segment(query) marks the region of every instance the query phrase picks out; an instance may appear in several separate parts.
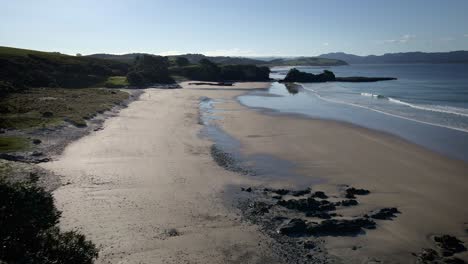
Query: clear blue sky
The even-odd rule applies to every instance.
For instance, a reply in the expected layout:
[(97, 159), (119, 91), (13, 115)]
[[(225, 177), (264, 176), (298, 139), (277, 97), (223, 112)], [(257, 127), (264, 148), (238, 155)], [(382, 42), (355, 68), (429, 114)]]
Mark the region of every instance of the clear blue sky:
[(225, 0), (85, 0), (0, 0), (2, 8), (0, 19), (0, 46), (11, 46), (72, 54), (145, 52), (158, 54), (203, 53), (208, 55), (275, 56), (318, 55), (322, 53), (340, 51), (363, 55), (410, 51), (447, 51), (468, 49), (468, 0), (462, 0), (246, 0), (229, 1)]

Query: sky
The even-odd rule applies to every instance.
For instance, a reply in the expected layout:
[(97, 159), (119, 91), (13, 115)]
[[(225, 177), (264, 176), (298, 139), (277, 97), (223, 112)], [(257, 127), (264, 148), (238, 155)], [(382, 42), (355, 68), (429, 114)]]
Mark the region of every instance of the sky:
[(468, 50), (468, 0), (236, 0), (127, 0), (0, 0), (0, 46), (6, 46), (48, 51), (56, 51), (68, 54), (82, 54), (105, 53), (119, 54), (137, 52), (167, 55), (190, 53), (200, 53), (213, 56), (312, 56), (330, 52), (343, 52), (362, 55), (415, 51), (434, 52), (460, 50)]

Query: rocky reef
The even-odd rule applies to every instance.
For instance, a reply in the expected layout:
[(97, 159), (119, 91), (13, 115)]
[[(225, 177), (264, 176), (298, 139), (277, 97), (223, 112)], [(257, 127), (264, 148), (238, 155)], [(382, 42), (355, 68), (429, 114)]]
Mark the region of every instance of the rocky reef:
[(289, 70), (288, 74), (286, 76), (283, 80), (280, 80), (280, 82), (285, 83), (297, 82), (304, 83), (313, 83), (332, 82), (336, 81), (337, 82), (373, 82), (382, 81), (395, 80), (398, 78), (388, 77), (364, 77), (360, 76), (346, 77), (336, 77), (334, 73), (328, 70), (324, 70), (323, 73), (318, 74), (314, 74), (300, 71), (295, 68)]

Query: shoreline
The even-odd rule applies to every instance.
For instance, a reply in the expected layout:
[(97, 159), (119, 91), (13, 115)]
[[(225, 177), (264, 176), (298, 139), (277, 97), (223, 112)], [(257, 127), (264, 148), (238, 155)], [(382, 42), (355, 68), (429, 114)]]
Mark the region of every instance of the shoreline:
[(201, 126), (198, 122), (198, 111), (199, 94), (182, 89), (165, 90), (155, 89), (146, 89), (144, 94), (113, 118), (106, 120), (102, 129), (70, 144), (58, 159), (39, 165), (61, 175), (69, 184), (54, 191), (58, 209), (63, 211), (61, 226), (64, 230), (79, 228), (89, 239), (100, 246), (101, 250), (97, 263), (129, 262), (134, 263), (178, 263), (187, 261), (203, 263), (242, 263), (246, 261), (254, 263), (285, 263), (284, 249), (278, 248), (272, 239), (265, 235), (255, 226), (239, 220), (241, 216), (239, 210), (225, 207), (225, 187), (231, 185), (252, 184), (252, 180), (240, 177), (219, 167), (212, 159), (209, 150), (212, 143), (197, 136)]
[[(466, 163), (427, 149), (394, 135), (334, 120), (324, 120), (290, 114), (284, 114), (240, 105), (239, 100), (232, 103), (226, 102), (217, 104), (220, 114), (223, 118), (215, 120), (229, 135), (240, 140), (242, 144), (242, 151), (248, 156), (259, 152), (264, 153), (301, 164), (296, 170), (305, 175), (313, 173), (321, 178), (327, 179), (328, 183), (314, 186), (314, 190), (331, 192), (337, 195), (342, 184), (361, 187), (372, 186), (371, 193), (377, 192), (374, 200), (365, 196), (363, 207), (357, 210), (348, 209), (344, 211), (351, 214), (363, 214), (367, 209), (371, 210), (384, 206), (411, 207), (410, 211), (419, 210), (424, 210), (428, 205), (422, 205), (434, 199), (440, 199), (440, 202), (431, 201), (442, 205), (444, 209), (447, 197), (457, 203), (459, 209), (463, 208), (463, 191), (459, 187), (458, 190), (434, 182), (440, 182), (439, 177), (448, 177), (454, 180), (453, 172), (457, 177), (456, 181), (462, 186), (466, 186), (466, 180), (462, 177), (468, 170)], [(395, 220), (388, 223), (383, 223), (386, 229), (393, 230), (388, 234), (379, 231), (374, 232), (373, 239), (385, 239), (388, 244), (388, 249), (384, 251), (378, 247), (370, 250), (366, 255), (371, 256), (383, 255), (386, 260), (392, 260), (390, 254), (407, 254), (399, 261), (403, 261), (412, 257), (411, 253), (417, 254), (424, 247), (435, 247), (428, 234), (441, 234), (445, 231), (466, 239), (464, 231), (464, 220), (468, 215), (466, 210), (452, 211), (451, 216), (447, 217), (447, 209), (430, 214), (421, 213), (430, 219), (439, 214), (444, 215), (445, 222), (439, 222), (440, 227), (436, 228), (432, 225), (423, 227), (421, 233), (408, 230), (408, 227), (417, 228), (412, 219), (419, 214), (410, 213), (411, 217), (407, 216), (408, 212), (402, 209), (402, 214)], [(310, 124), (310, 130), (320, 135), (315, 137), (327, 140), (331, 149), (341, 149), (337, 144), (354, 145), (342, 140), (334, 141), (348, 137), (346, 132), (350, 133), (350, 139), (360, 139), (368, 143), (357, 143), (360, 148), (369, 144), (374, 145), (374, 151), (365, 146), (362, 155), (368, 157), (369, 161), (358, 160), (357, 164), (352, 164), (348, 162), (338, 165), (337, 158), (341, 159), (347, 155), (352, 155), (353, 151), (348, 148), (344, 151), (335, 155), (320, 158), (320, 162), (313, 162), (313, 166), (307, 165), (316, 156), (327, 149), (314, 153), (315, 146), (296, 142), (304, 142), (301, 138), (313, 138), (314, 136), (301, 133), (295, 124), (306, 130), (306, 123)], [(395, 241), (394, 248), (387, 237), (401, 228), (394, 222), (401, 222), (398, 218), (405, 218), (403, 225), (413, 240), (406, 248)], [(402, 178), (401, 186), (393, 191), (386, 185), (392, 186), (392, 181), (388, 182), (392, 177), (388, 172), (382, 173), (382, 170), (391, 170), (395, 170), (395, 174), (401, 173), (407, 175)], [(347, 242), (336, 245), (336, 241), (328, 241), (328, 244), (335, 244), (340, 250), (332, 247), (333, 254), (346, 258), (350, 257), (349, 252), (341, 252), (352, 243), (353, 239), (347, 239)], [(421, 172), (427, 173), (431, 168), (437, 170), (427, 180), (428, 182), (413, 190), (414, 180), (418, 179), (425, 181)], [(361, 173), (370, 174), (386, 178), (388, 183), (382, 185), (378, 183), (373, 175), (362, 178), (347, 174), (354, 174), (353, 170)], [(288, 131), (283, 137), (277, 136), (273, 140), (269, 135), (273, 131), (277, 132)], [(358, 238), (354, 242), (370, 245), (366, 235)], [(405, 156), (407, 160), (396, 158), (385, 150)], [(360, 166), (369, 167), (370, 173), (359, 169)], [(325, 129), (330, 135), (323, 133), (317, 133), (317, 129)], [(404, 196), (401, 192), (405, 189), (412, 191)], [(378, 161), (372, 163), (373, 155), (378, 156)], [(354, 256), (356, 262), (362, 261), (358, 256)], [(422, 204), (413, 208), (416, 202)], [(455, 223), (449, 223), (453, 216)], [(254, 133), (262, 136), (251, 137)], [(418, 193), (425, 190), (428, 194)], [(400, 193), (395, 197), (392, 192)], [(290, 148), (291, 143), (297, 144)], [(410, 181), (404, 179), (410, 176)], [(300, 138), (293, 135), (300, 134)], [(239, 103), (240, 107), (234, 105)], [(411, 163), (415, 164), (409, 167)]]
[[(402, 198), (392, 199), (397, 192), (381, 187), (385, 185), (366, 175), (355, 175), (363, 160), (356, 156), (358, 164), (352, 166), (342, 159), (354, 152), (353, 146), (340, 151), (340, 138), (349, 136), (359, 141), (357, 146), (366, 146), (364, 152), (376, 153), (368, 144), (394, 152), (401, 148), (400, 154), (406, 156), (410, 153), (419, 157), (414, 159), (416, 169), (423, 171), (420, 161), (438, 161), (428, 165), (440, 171), (449, 164), (466, 169), (466, 165), (436, 156), (423, 149), (416, 149), (413, 143), (390, 140), (379, 132), (330, 121), (262, 113), (239, 104), (237, 97), (252, 90), (267, 89), (271, 83), (236, 83), (234, 87), (192, 86), (182, 82), (183, 89), (171, 90), (147, 89), (139, 100), (135, 101), (116, 116), (105, 121), (103, 129), (90, 134), (69, 145), (58, 159), (39, 165), (63, 176), (71, 183), (57, 189), (54, 194), (64, 214), (62, 224), (65, 229), (79, 228), (92, 240), (101, 246), (101, 257), (97, 263), (111, 263), (116, 261), (161, 263), (193, 260), (211, 263), (242, 261), (280, 263), (295, 261), (339, 262), (343, 258), (357, 264), (365, 256), (368, 261), (380, 259), (395, 261), (394, 253), (418, 252), (424, 247), (434, 247), (427, 238), (412, 243), (397, 241), (407, 229), (397, 225), (403, 219), (408, 225), (408, 209), (422, 201), (407, 195)], [(320, 178), (327, 181), (311, 186), (314, 191), (324, 191), (335, 200), (342, 196), (343, 184), (370, 189), (371, 195), (359, 198), (359, 205), (354, 208), (339, 208), (337, 212), (348, 217), (387, 206), (396, 206), (403, 212), (392, 221), (378, 222), (377, 229), (356, 237), (308, 237), (316, 247), (312, 250), (305, 247), (304, 241), (283, 236), (278, 240), (276, 233), (277, 223), (267, 228), (238, 220), (250, 216), (242, 210), (250, 210), (265, 198), (257, 195), (257, 187), (272, 186), (293, 187), (274, 180), (245, 175), (223, 169), (213, 159), (209, 149), (214, 143), (198, 135), (202, 129), (199, 104), (203, 95), (218, 101), (213, 108), (222, 118), (212, 120), (228, 134), (240, 142), (240, 151), (248, 157), (259, 153), (293, 162), (294, 173), (312, 179)], [(389, 153), (376, 155), (380, 162), (376, 166), (389, 167), (383, 161), (389, 155), (391, 165), (409, 166)], [(387, 180), (390, 175), (375, 168), (369, 168), (370, 172), (380, 174)], [(458, 223), (449, 225), (448, 233), (461, 229)], [(242, 192), (239, 187), (253, 186), (254, 192)], [(207, 239), (205, 245), (193, 245), (194, 239), (198, 241)], [(315, 146), (309, 142), (315, 138), (323, 139)], [(421, 191), (435, 191), (423, 185)], [(413, 239), (419, 232), (409, 232)], [(458, 171), (451, 169), (443, 175)], [(323, 143), (331, 144), (323, 150)], [(456, 236), (466, 241), (457, 231)], [(324, 156), (329, 149), (335, 151)], [(466, 215), (464, 207), (459, 213)], [(404, 255), (406, 261), (412, 256)], [(288, 174), (288, 169), (280, 173)], [(467, 184), (458, 182), (463, 187)]]
[(356, 124), (352, 122), (341, 120), (332, 119), (316, 117), (310, 116), (306, 114), (287, 112), (282, 112), (279, 110), (274, 109), (265, 107), (252, 107), (245, 104), (240, 101), (238, 97), (247, 95), (252, 92), (247, 92), (243, 94), (236, 97), (237, 102), (246, 108), (260, 112), (262, 114), (273, 116), (281, 116), (301, 119), (320, 122), (328, 122), (331, 124), (346, 127), (353, 129), (366, 131), (380, 135), (395, 140), (393, 141), (412, 145), (421, 148), (421, 151), (428, 152), (437, 155), (441, 158), (444, 158), (448, 160), (455, 160), (464, 163), (468, 163), (468, 161), (439, 152), (428, 147), (411, 141), (393, 133), (382, 130), (371, 128), (366, 127), (362, 125)]
[[(411, 144), (417, 145), (431, 152), (434, 152), (447, 158), (468, 162), (467, 152), (464, 147), (468, 145), (464, 143), (466, 135), (466, 131), (451, 128), (444, 126), (411, 119), (399, 116), (373, 109), (363, 106), (332, 101), (325, 99), (318, 95), (310, 97), (310, 104), (317, 103), (317, 106), (307, 109), (308, 106), (303, 103), (307, 96), (303, 96), (297, 100), (286, 98), (282, 102), (274, 98), (270, 99), (268, 97), (284, 96), (278, 90), (277, 83), (272, 83), (273, 88), (272, 92), (266, 91), (263, 94), (247, 93), (238, 97), (238, 102), (246, 107), (259, 110), (265, 114), (280, 115), (289, 115), (312, 120), (320, 120), (336, 122), (351, 126), (370, 130), (398, 138)], [(284, 102), (293, 104), (297, 101), (300, 106), (289, 109), (284, 106)], [(298, 86), (305, 91), (310, 91), (301, 85)], [(346, 111), (357, 111), (348, 115)], [(271, 107), (268, 106), (267, 100), (271, 101)], [(444, 136), (451, 140), (441, 140)], [(266, 97), (265, 101), (262, 101), (261, 97)], [(427, 135), (423, 135), (426, 131)]]

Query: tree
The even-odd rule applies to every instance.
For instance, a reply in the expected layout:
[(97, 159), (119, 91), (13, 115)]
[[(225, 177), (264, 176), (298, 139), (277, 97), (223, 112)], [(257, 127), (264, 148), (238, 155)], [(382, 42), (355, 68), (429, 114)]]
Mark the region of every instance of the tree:
[(127, 76), (128, 82), (132, 85), (139, 87), (156, 83), (173, 83), (174, 81), (170, 76), (168, 66), (169, 68), (169, 62), (166, 57), (149, 55), (144, 55), (136, 57), (134, 64), (131, 69)]
[(128, 83), (132, 86), (138, 87), (142, 87), (146, 85), (146, 83), (145, 79), (141, 73), (134, 71), (130, 71), (127, 75), (127, 79)]
[(190, 64), (189, 60), (187, 58), (183, 57), (177, 57), (175, 61), (176, 65), (180, 67), (186, 66)]

